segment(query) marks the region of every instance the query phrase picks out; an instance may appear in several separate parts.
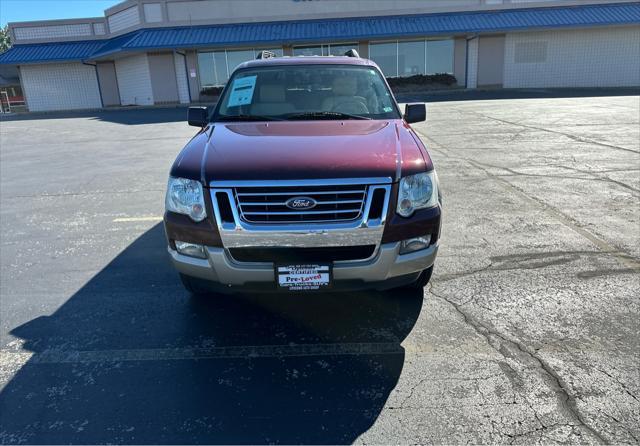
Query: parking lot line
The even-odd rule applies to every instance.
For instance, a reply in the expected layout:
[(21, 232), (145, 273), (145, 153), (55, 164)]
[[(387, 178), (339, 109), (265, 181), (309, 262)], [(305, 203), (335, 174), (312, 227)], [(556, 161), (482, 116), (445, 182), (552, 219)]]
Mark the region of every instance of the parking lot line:
[(11, 363), (16, 360), (21, 363), (29, 360), (33, 363), (44, 364), (139, 361), (184, 360), (224, 358), (238, 358), (243, 359), (318, 356), (371, 355), (380, 355), (401, 354), (405, 350), (396, 342), (382, 342), (380, 343), (348, 343), (288, 345), (264, 345), (197, 348), (107, 350), (87, 351), (65, 350), (48, 350), (37, 353), (6, 351), (0, 351), (0, 357), (3, 362)]
[(119, 223), (120, 222), (145, 222), (150, 221), (154, 222), (161, 221), (163, 217), (157, 216), (147, 216), (145, 217), (127, 217), (117, 218), (113, 219), (113, 222)]

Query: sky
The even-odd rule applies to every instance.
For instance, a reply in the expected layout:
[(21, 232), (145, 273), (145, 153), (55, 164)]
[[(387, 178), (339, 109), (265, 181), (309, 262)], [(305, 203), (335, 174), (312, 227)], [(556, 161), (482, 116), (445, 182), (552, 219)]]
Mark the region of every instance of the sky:
[(104, 10), (120, 2), (122, 0), (0, 0), (0, 26), (4, 27), (9, 22), (39, 20), (92, 17), (102, 17)]

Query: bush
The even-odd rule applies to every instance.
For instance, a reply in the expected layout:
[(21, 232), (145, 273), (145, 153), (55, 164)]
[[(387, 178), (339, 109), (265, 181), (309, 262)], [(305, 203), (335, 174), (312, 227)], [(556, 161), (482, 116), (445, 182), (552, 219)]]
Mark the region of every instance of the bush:
[(200, 95), (207, 96), (219, 96), (223, 89), (223, 87), (222, 86), (219, 86), (215, 87), (205, 87), (201, 89), (200, 94)]
[(449, 86), (453, 85), (457, 83), (455, 76), (445, 73), (437, 73), (439, 74), (427, 75), (422, 75), (420, 74), (407, 77), (396, 77), (386, 78), (391, 87), (399, 87), (411, 85), (414, 86), (442, 85)]

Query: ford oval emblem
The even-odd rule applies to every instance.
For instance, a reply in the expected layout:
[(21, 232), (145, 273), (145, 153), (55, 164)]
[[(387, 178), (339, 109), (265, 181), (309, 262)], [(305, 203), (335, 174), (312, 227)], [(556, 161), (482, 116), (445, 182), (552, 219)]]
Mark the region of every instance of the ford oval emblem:
[(286, 201), (285, 205), (290, 209), (295, 210), (308, 210), (314, 208), (317, 204), (316, 200), (309, 197), (294, 197)]

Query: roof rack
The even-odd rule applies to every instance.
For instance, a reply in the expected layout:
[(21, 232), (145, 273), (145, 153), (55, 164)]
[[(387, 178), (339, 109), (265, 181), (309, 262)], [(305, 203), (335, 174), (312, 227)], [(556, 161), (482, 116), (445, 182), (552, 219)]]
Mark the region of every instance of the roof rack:
[(344, 53), (344, 56), (351, 57), (360, 58), (358, 51), (355, 49), (350, 49)]
[(274, 58), (277, 56), (274, 52), (266, 50), (262, 50), (264, 51), (261, 51), (257, 54), (256, 59), (265, 59)]

